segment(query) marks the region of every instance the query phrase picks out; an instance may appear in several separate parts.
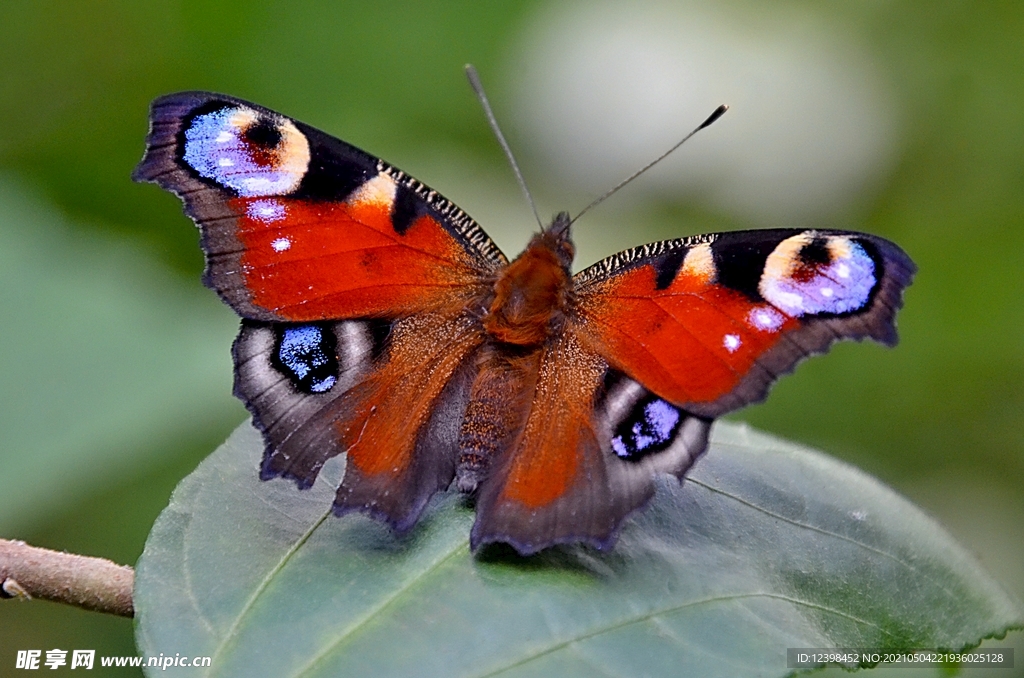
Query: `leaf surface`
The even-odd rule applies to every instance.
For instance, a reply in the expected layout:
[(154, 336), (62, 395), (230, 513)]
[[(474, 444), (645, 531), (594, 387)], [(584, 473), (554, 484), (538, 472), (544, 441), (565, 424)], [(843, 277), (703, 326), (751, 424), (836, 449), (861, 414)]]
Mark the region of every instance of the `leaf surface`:
[(231, 363), (225, 348), (237, 331), (237, 320), (195, 284), (178, 280), (146, 253), (107, 236), (76, 232), (69, 220), (9, 175), (0, 174), (0, 312), (4, 321), (0, 333), (0, 468), (0, 533), (15, 537), (97, 488), (164, 462), (174, 448), (166, 442), (181, 438), (183, 430), (197, 430), (233, 416), (239, 407), (230, 397)]
[(734, 424), (718, 423), (711, 448), (682, 485), (666, 477), (651, 505), (628, 520), (614, 549), (604, 553), (581, 547), (555, 548), (527, 560), (497, 547), (473, 557), (466, 543), (474, 515), (454, 493), (435, 498), (424, 519), (407, 538), (395, 538), (386, 527), (358, 514), (336, 519), (330, 512), (333, 491), (343, 472), (343, 460), (331, 460), (312, 489), (300, 492), (290, 481), (259, 482), (256, 470), (263, 450), (258, 434), (245, 423), (179, 487), (154, 527), (136, 573), (137, 640), (143, 654), (212, 656), (211, 668), (189, 670), (204, 676), (601, 676), (787, 676), (786, 647), (963, 648), (1022, 623), (1022, 610), (940, 526), (884, 484), (828, 456)]

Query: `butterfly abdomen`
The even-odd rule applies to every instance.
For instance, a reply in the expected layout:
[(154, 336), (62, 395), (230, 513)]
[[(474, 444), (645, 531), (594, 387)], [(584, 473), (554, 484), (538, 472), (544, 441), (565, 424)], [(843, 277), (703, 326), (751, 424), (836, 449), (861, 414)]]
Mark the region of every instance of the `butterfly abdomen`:
[(492, 346), (482, 351), (459, 433), (459, 457), (456, 473), (456, 486), (461, 492), (473, 493), (483, 480), (494, 458), (508, 448), (525, 424), (536, 383), (542, 354), (541, 350), (534, 350), (518, 355), (511, 351)]
[(565, 317), (571, 302), (572, 282), (570, 270), (574, 249), (569, 233), (568, 214), (558, 215), (549, 227), (535, 236), (521, 255), (501, 271), (494, 286), (492, 298), (482, 322), (491, 343), (481, 354), (459, 437), (460, 455), (456, 472), (456, 487), (463, 492), (475, 492), (498, 456), (514, 445), (528, 418), (546, 343), (554, 341), (563, 330)]

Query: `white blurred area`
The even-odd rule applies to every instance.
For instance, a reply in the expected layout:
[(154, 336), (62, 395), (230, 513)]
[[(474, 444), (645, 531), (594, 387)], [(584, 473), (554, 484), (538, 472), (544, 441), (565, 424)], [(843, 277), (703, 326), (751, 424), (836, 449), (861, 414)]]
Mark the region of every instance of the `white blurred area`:
[(517, 86), (514, 123), (530, 155), (551, 174), (544, 179), (554, 184), (550, 193), (598, 195), (670, 147), (724, 102), (731, 108), (725, 116), (614, 200), (618, 201), (694, 201), (745, 226), (822, 226), (850, 224), (893, 165), (898, 151), (898, 113), (884, 83), (853, 36), (825, 26), (807, 14), (786, 10), (782, 4), (746, 6), (734, 13), (723, 3), (643, 1), (552, 3), (526, 29), (510, 70)]

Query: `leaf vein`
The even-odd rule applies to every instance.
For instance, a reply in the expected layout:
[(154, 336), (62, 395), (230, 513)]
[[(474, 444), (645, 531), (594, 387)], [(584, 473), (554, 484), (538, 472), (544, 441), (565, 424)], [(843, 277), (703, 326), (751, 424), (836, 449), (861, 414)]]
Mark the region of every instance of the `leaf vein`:
[[(183, 573), (185, 580), (185, 584), (184, 588), (187, 594), (189, 602), (192, 604), (200, 620), (211, 636), (218, 638), (219, 636), (215, 628), (201, 607), (193, 586), (191, 573), (189, 552), (184, 543), (182, 545), (182, 559)], [(191, 514), (188, 514), (189, 523), (191, 523)], [(185, 529), (187, 531), (187, 525)]]
[(373, 619), (385, 610), (404, 593), (440, 568), (465, 548), (468, 549), (468, 540), (459, 542), (451, 551), (418, 573), (399, 587), (390, 596), (383, 600), (374, 608), (368, 611), (364, 616), (342, 632), (338, 637), (314, 655), (308, 662), (292, 675), (295, 678), (306, 674), (314, 668), (323, 659), (343, 645), (357, 632)]
[(329, 508), (315, 521), (285, 553), (254, 590), (241, 609), (212, 656), (211, 663), (211, 676), (214, 668), (218, 666), (218, 658), (235, 637), (241, 623), (257, 600), (267, 588), (271, 582), (276, 576), (326, 519), (333, 512)]
[(931, 577), (920, 571), (917, 567), (893, 554), (850, 537), (787, 517), (769, 510), (735, 495), (702, 482), (691, 477), (687, 477), (686, 481), (691, 482), (709, 491), (729, 498), (775, 519), (824, 535), (842, 540), (870, 551), (898, 563), (933, 584), (952, 598), (956, 598), (953, 592)]
[(848, 619), (856, 623), (872, 627), (887, 635), (893, 635), (879, 626), (868, 621), (826, 606), (775, 593), (765, 592), (746, 593), (718, 596), (692, 601), (679, 605), (653, 611), (647, 614), (584, 633), (553, 644), (550, 647), (507, 665), (479, 675), (476, 678), (491, 678), (578, 643), (633, 625), (650, 621), (656, 617), (676, 613), (695, 606), (719, 602), (726, 602), (761, 597), (774, 599), (832, 614)]

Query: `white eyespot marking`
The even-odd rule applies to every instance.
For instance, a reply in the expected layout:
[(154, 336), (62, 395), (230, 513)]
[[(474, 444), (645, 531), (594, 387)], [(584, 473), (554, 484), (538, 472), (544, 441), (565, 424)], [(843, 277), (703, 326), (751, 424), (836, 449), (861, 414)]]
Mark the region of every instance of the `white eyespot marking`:
[(861, 510), (858, 510), (850, 512), (850, 516), (857, 521), (861, 521), (865, 520), (867, 516), (867, 512)]
[(288, 250), (291, 246), (291, 241), (287, 238), (279, 238), (272, 241), (271, 245), (275, 252), (282, 252)]
[(390, 211), (396, 197), (397, 187), (393, 179), (382, 173), (362, 184), (354, 193), (348, 201), (354, 205), (363, 205), (376, 207)]
[(776, 310), (770, 306), (761, 306), (753, 309), (748, 313), (747, 320), (748, 324), (760, 330), (773, 332), (779, 329), (784, 322), (784, 317)]
[(268, 224), (281, 220), (286, 216), (286, 208), (280, 201), (269, 199), (252, 201), (247, 207), (246, 213), (249, 218)]
[(758, 289), (763, 298), (792, 318), (822, 313), (839, 314), (858, 310), (866, 304), (877, 282), (874, 262), (861, 245), (845, 236), (822, 236), (813, 231), (805, 231), (781, 242), (767, 258)]
[(716, 272), (714, 261), (710, 244), (705, 243), (693, 247), (688, 250), (684, 259), (681, 272), (685, 275), (697, 278), (703, 282), (707, 283), (714, 279)]
[(739, 336), (734, 334), (726, 334), (723, 339), (723, 345), (729, 353), (734, 353), (740, 346), (742, 342)]
[(183, 158), (201, 177), (212, 180), (244, 197), (286, 195), (298, 188), (309, 166), (310, 152), (308, 140), (289, 119), (267, 113), (261, 113), (244, 106), (230, 106), (194, 117), (186, 131)]
[(799, 252), (813, 241), (813, 231), (805, 231), (780, 242), (766, 260), (758, 288), (765, 286), (765, 280), (772, 281), (788, 280), (791, 276), (794, 268), (799, 259)]

